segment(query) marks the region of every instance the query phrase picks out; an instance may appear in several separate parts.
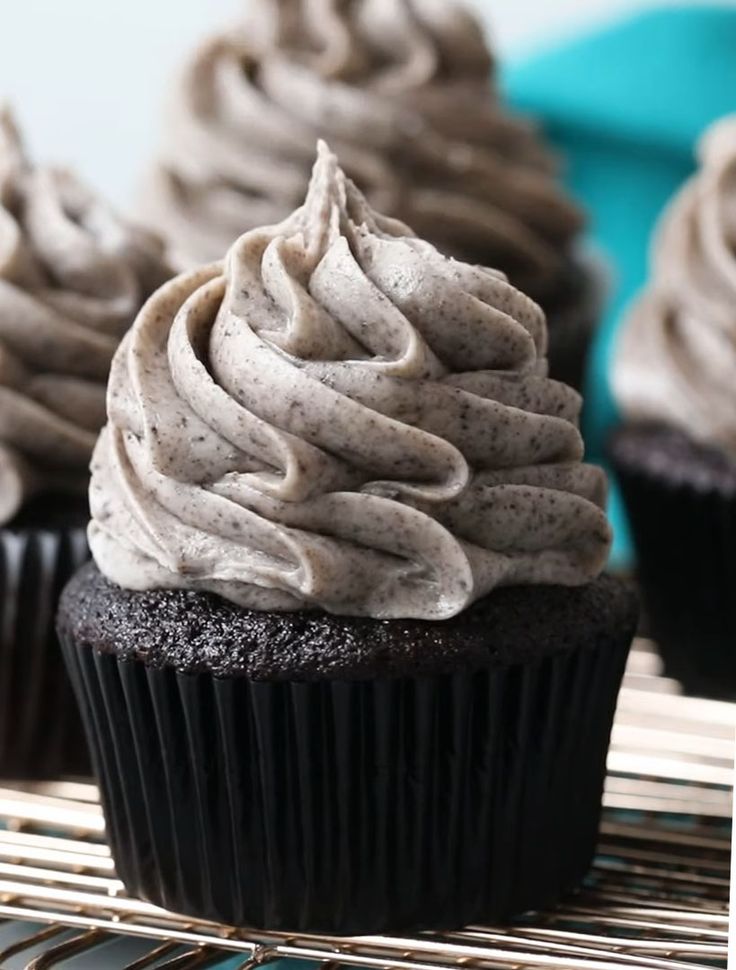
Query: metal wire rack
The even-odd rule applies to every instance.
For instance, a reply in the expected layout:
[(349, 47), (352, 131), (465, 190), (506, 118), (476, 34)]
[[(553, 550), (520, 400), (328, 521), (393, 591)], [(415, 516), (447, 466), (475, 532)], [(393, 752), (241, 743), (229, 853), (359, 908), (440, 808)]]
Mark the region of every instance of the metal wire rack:
[[(469, 927), (461, 931), (404, 938), (370, 937), (346, 939), (239, 931), (180, 917), (127, 896), (117, 877), (104, 838), (104, 826), (94, 786), (70, 783), (0, 789), (0, 919), (31, 921), (11, 942), (0, 941), (0, 968), (46, 970), (79, 958), (87, 968), (118, 967), (130, 970), (187, 970), (204, 967), (250, 968), (291, 957), (328, 970), (353, 966), (397, 970), (433, 970), (464, 967), (512, 970), (688, 970), (726, 966), (733, 753), (736, 705), (677, 696), (675, 684), (658, 675), (658, 658), (647, 641), (638, 641), (631, 658), (613, 732), (598, 856), (585, 887), (555, 910), (531, 915), (508, 927)], [(138, 952), (120, 955), (116, 965), (105, 955), (111, 942), (138, 937)]]

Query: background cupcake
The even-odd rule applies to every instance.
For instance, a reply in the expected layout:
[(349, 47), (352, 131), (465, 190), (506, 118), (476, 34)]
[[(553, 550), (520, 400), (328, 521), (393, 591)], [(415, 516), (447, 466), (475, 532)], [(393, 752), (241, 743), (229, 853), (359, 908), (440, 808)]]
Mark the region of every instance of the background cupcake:
[(174, 93), (160, 158), (144, 197), (142, 211), (171, 240), (179, 265), (189, 266), (215, 259), (246, 229), (279, 221), (302, 202), (309, 176), (316, 136), (329, 138), (350, 175), (379, 210), (401, 219), (447, 254), (469, 261), (499, 268), (543, 306), (550, 318), (551, 364), (553, 374), (579, 387), (588, 335), (597, 310), (596, 286), (589, 271), (580, 265), (575, 247), (582, 224), (581, 214), (565, 194), (556, 177), (554, 159), (529, 123), (506, 112), (496, 94), (492, 60), (478, 22), (468, 11), (451, 3), (349, 3), (320, 6), (311, 0), (255, 0), (245, 26), (207, 41), (192, 59)]
[(668, 671), (692, 690), (731, 696), (736, 695), (736, 615), (732, 606), (736, 561), (736, 116), (724, 119), (707, 132), (700, 146), (701, 169), (678, 194), (666, 213), (654, 244), (652, 278), (649, 288), (632, 311), (620, 338), (613, 373), (614, 392), (626, 420), (611, 442), (611, 454), (620, 479), (631, 523), (652, 633), (661, 647)]
[(149, 300), (114, 359), (110, 380), (108, 420), (93, 457), (90, 541), (96, 563), (83, 568), (63, 594), (58, 626), (88, 729), (117, 871), (130, 891), (181, 912), (274, 929), (359, 933), (462, 925), (548, 904), (584, 876), (594, 850), (611, 717), (637, 614), (630, 591), (601, 574), (610, 544), (603, 473), (582, 463), (578, 393), (546, 377), (544, 314), (499, 273), (446, 258), (396, 221), (377, 215), (323, 147), (305, 205), (280, 225), (245, 233), (222, 264), (182, 275)]
[(86, 539), (88, 466), (96, 435), (105, 418), (105, 384), (113, 352), (147, 296), (169, 276), (158, 239), (122, 221), (68, 171), (33, 167), (25, 155), (14, 121), (6, 110), (0, 112), (0, 684), (0, 773), (17, 776), (81, 769), (86, 762), (84, 743), (70, 691), (62, 689), (66, 679), (54, 632), (54, 613), (61, 586), (88, 555)]

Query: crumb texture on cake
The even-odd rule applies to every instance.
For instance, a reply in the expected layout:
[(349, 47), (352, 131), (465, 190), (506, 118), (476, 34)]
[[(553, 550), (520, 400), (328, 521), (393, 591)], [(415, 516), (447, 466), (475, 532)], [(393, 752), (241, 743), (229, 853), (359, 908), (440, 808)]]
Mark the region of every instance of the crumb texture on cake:
[(647, 475), (673, 486), (689, 486), (699, 491), (717, 491), (727, 495), (736, 495), (736, 460), (716, 447), (694, 440), (682, 430), (662, 424), (628, 423), (617, 430), (611, 438), (609, 449), (615, 464), (623, 470), (640, 475)]
[(636, 598), (629, 586), (608, 574), (583, 587), (514, 587), (498, 590), (449, 621), (385, 620), (336, 616), (320, 612), (271, 613), (239, 608), (215, 595), (181, 590), (130, 592), (111, 584), (91, 562), (76, 575), (62, 595), (59, 619), (60, 633), (74, 643), (156, 667), (170, 666), (183, 673), (209, 671), (218, 676), (245, 676), (254, 680), (312, 680), (434, 675), (466, 668), (500, 667), (529, 662), (549, 654), (580, 648), (593, 649), (609, 640), (612, 628), (633, 635), (637, 613)]

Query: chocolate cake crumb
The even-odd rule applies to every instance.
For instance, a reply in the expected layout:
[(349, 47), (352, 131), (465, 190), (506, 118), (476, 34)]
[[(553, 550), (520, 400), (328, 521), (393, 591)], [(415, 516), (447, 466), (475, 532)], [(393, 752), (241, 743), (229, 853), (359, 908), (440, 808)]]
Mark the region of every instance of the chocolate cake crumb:
[(679, 429), (661, 424), (641, 423), (629, 423), (624, 425), (612, 435), (609, 445), (609, 450), (615, 464), (635, 472), (643, 472), (674, 485), (687, 485), (704, 492), (715, 490), (727, 495), (736, 495), (736, 461), (720, 449), (694, 440), (684, 432)]
[(157, 668), (170, 667), (185, 673), (210, 671), (217, 676), (245, 676), (252, 680), (314, 680), (436, 675), (466, 668), (502, 667), (529, 662), (546, 655), (610, 642), (610, 630), (630, 626), (633, 635), (637, 612), (636, 596), (626, 584), (608, 575), (581, 587), (537, 586), (498, 589), (454, 618), (445, 621), (373, 619), (337, 616), (320, 611), (268, 612), (245, 610), (212, 594), (179, 590), (127, 591), (111, 583), (90, 562), (71, 580), (62, 597), (59, 616), (59, 633), (82, 645)]

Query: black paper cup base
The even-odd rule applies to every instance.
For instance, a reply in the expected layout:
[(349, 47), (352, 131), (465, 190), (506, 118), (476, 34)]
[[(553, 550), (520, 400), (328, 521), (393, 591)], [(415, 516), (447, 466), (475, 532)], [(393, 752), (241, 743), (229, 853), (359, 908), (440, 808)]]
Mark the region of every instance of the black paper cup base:
[(55, 631), (55, 614), (60, 592), (70, 577), (89, 556), (85, 528), (53, 529), (7, 527), (0, 530), (0, 777), (21, 780), (56, 778), (67, 775), (88, 775), (90, 768), (84, 732)]
[(637, 555), (637, 574), (641, 586), (649, 633), (657, 644), (667, 675), (677, 679), (688, 693), (716, 698), (736, 699), (736, 496), (702, 483), (677, 482), (619, 459), (614, 447), (612, 457), (629, 517)]
[(530, 663), (427, 677), (351, 681), (263, 682), (151, 667), (63, 639), (65, 654), (86, 722), (116, 868), (129, 892), (177, 912), (238, 926), (349, 935), (458, 927), (473, 922), (498, 920), (552, 903), (579, 883), (590, 865), (596, 841), (607, 750), (615, 703), (631, 638), (630, 618), (604, 642), (554, 653)]

